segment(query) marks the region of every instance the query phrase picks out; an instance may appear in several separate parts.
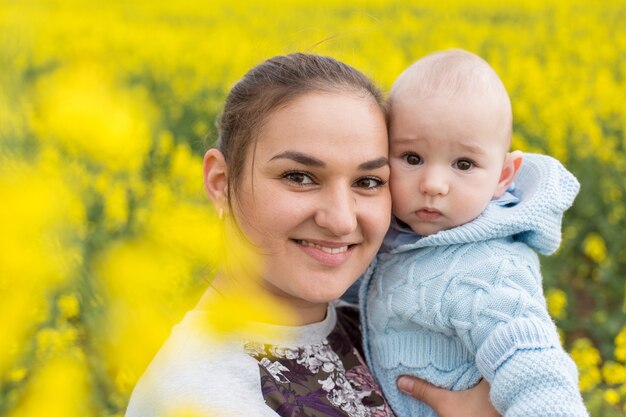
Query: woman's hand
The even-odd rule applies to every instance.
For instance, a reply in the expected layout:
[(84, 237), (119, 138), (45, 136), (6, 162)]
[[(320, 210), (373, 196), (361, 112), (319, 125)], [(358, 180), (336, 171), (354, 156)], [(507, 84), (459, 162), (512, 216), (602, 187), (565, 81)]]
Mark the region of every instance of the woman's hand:
[(403, 376), (398, 379), (398, 388), (403, 392), (427, 404), (432, 407), (439, 417), (492, 417), (500, 416), (491, 403), (489, 399), (489, 385), (487, 381), (483, 379), (475, 386), (469, 389), (461, 391), (452, 391), (442, 388), (437, 387), (423, 380), (409, 376)]

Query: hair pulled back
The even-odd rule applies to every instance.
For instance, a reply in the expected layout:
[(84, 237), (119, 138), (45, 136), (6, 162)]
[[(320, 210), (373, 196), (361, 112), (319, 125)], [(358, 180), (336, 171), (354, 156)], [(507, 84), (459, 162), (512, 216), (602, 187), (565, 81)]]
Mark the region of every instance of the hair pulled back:
[(233, 189), (239, 185), (246, 160), (247, 152), (251, 144), (255, 144), (264, 123), (272, 112), (287, 105), (297, 98), (305, 94), (315, 92), (350, 92), (373, 98), (384, 113), (385, 106), (382, 93), (369, 78), (356, 69), (333, 58), (314, 54), (294, 53), (283, 56), (276, 56), (265, 61), (252, 69), (234, 85), (226, 99), (224, 110), (218, 121), (219, 136), (216, 146), (223, 154), (228, 167), (228, 189), (229, 203)]

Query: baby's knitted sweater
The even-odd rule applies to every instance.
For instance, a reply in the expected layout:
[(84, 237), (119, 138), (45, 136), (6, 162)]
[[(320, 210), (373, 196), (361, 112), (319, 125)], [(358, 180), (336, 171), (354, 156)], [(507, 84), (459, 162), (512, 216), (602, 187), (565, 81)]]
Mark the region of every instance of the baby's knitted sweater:
[(395, 381), (401, 374), (414, 374), (438, 386), (459, 390), (471, 387), (484, 377), (491, 384), (491, 400), (500, 413), (507, 417), (520, 416), (587, 416), (579, 391), (576, 366), (561, 346), (557, 330), (547, 311), (537, 253), (552, 254), (560, 244), (562, 214), (572, 203), (579, 189), (578, 181), (556, 160), (547, 156), (527, 154), (512, 192), (520, 201), (510, 206), (489, 205), (479, 217), (469, 223), (425, 237), (416, 236), (413, 242), (396, 247), (387, 253), (380, 253), (365, 277), (360, 293), (366, 357), (390, 404), (398, 416), (436, 416), (430, 407), (398, 392)]

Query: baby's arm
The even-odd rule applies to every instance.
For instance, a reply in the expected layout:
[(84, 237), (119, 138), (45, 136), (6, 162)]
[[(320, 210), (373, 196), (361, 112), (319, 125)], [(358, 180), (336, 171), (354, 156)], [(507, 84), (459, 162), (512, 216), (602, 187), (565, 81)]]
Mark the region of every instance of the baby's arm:
[(578, 382), (576, 366), (568, 355), (559, 347), (540, 349), (524, 349), (516, 350), (495, 372), (492, 379), (490, 397), (495, 407), (507, 416), (588, 416), (578, 389)]
[(454, 327), (464, 343), (476, 356), (476, 363), (480, 373), (491, 383), (491, 398), (495, 407), (506, 417), (523, 416), (588, 416), (579, 392), (576, 366), (561, 346), (557, 330), (546, 310), (538, 267), (521, 258), (493, 258), (481, 261), (480, 265), (462, 273), (454, 279), (447, 293), (446, 310), (450, 325)]

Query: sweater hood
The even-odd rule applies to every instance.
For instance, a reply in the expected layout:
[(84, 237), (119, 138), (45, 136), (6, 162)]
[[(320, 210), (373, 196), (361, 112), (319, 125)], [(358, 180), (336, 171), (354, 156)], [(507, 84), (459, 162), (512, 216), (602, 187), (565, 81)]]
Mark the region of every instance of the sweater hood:
[(534, 154), (524, 154), (522, 166), (515, 179), (515, 186), (510, 192), (519, 200), (515, 203), (503, 206), (491, 202), (482, 214), (472, 221), (457, 227), (420, 238), (414, 242), (398, 246), (390, 253), (399, 253), (419, 248), (475, 242), (512, 236), (515, 241), (523, 242), (541, 254), (551, 254), (557, 250), (561, 241), (561, 225), (564, 212), (571, 206), (580, 188), (578, 181), (559, 161), (549, 156)]

